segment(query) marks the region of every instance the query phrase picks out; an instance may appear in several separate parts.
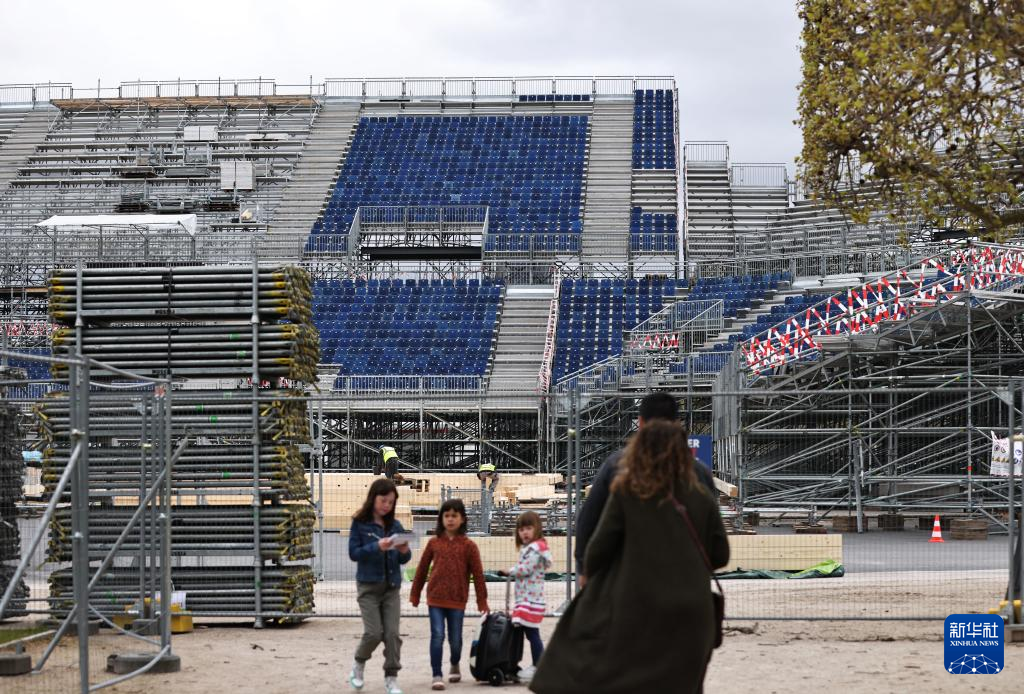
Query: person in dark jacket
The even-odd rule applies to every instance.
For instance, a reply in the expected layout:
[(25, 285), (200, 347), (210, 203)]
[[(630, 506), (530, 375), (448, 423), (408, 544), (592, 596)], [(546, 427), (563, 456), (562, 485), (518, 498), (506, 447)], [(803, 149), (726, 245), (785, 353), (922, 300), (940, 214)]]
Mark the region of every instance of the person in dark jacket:
[(685, 432), (680, 423), (652, 420), (633, 436), (620, 462), (605, 509), (583, 559), (590, 582), (574, 599), (559, 622), (529, 687), (539, 694), (591, 694), (633, 692), (672, 692), (676, 694), (700, 692), (712, 649), (716, 626), (708, 569), (682, 514), (670, 500), (672, 495), (685, 509), (714, 569), (728, 563), (729, 545), (718, 507), (702, 489), (694, 472), (694, 463)]
[[(587, 578), (583, 568), (583, 561), (589, 540), (597, 525), (609, 495), (609, 487), (617, 472), (619, 462), (623, 454), (621, 449), (608, 456), (599, 469), (593, 480), (587, 497), (577, 514), (575, 521), (575, 543), (574, 554), (577, 572), (581, 585), (586, 583)], [(639, 408), (638, 429), (642, 429), (646, 423), (658, 420), (679, 421), (679, 407), (677, 401), (669, 393), (655, 392), (647, 395), (642, 399)], [(703, 464), (697, 463), (693, 466), (697, 478), (713, 499), (718, 500), (718, 493), (711, 473)]]
[(411, 559), (412, 554), (408, 544), (392, 545), (394, 535), (405, 532), (403, 526), (394, 516), (398, 490), (392, 480), (378, 479), (371, 484), (364, 504), (354, 516), (349, 535), (349, 558), (357, 564), (357, 599), (362, 617), (364, 632), (355, 654), (353, 666), (348, 679), (350, 685), (357, 690), (363, 688), (365, 664), (380, 643), (384, 643), (385, 691), (389, 694), (402, 694), (396, 680), (400, 668), (401, 640), (399, 632), (401, 570), (401, 566)]

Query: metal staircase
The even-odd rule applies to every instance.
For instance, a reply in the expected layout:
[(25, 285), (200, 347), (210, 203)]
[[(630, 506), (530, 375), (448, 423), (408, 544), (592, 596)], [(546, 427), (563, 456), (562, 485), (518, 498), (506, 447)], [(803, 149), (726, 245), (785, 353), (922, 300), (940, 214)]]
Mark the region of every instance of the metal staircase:
[(52, 120), (57, 112), (53, 109), (41, 108), (27, 112), (22, 120), (14, 128), (10, 135), (0, 145), (0, 192), (6, 190), (11, 181), (18, 176), (19, 168), (25, 164), (29, 156), (34, 153), (38, 145), (44, 141)]
[(590, 160), (587, 172), (581, 253), (583, 264), (588, 265), (603, 263), (626, 263), (629, 252), (629, 224), (631, 197), (632, 165), (633, 100), (608, 100), (596, 99), (591, 119)]
[(538, 375), (543, 358), (553, 288), (549, 286), (512, 286), (507, 288), (499, 325), (492, 367), (488, 383), (488, 395), (497, 397), (503, 394), (535, 395), (538, 384)]
[(352, 103), (327, 103), (321, 107), (307, 139), (302, 154), (293, 170), (292, 178), (285, 188), (270, 225), (270, 234), (292, 234), (298, 236), (308, 233), (324, 208), (344, 163), (358, 124), (361, 105)]

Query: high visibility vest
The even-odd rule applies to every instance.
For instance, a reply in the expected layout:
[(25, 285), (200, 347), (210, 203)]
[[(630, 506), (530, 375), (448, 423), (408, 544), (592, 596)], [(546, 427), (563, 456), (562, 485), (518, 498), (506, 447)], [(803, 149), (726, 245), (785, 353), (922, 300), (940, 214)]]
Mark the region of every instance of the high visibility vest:
[(383, 461), (385, 464), (392, 458), (397, 458), (398, 456), (396, 450), (392, 447), (388, 446), (384, 446), (380, 449), (383, 457)]
[(479, 472), (483, 473), (486, 472), (496, 472), (496, 465), (492, 463), (481, 463), (479, 466)]

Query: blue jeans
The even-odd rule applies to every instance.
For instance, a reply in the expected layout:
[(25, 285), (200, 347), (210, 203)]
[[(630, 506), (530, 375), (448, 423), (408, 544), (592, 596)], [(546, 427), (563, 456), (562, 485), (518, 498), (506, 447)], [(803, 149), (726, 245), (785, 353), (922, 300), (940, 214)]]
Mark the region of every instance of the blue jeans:
[(464, 611), (450, 608), (429, 607), (430, 633), (430, 656), (433, 677), (442, 677), (442, 656), (445, 633), (445, 626), (447, 622), (449, 648), (451, 652), (450, 657), (451, 664), (458, 665), (461, 658)]

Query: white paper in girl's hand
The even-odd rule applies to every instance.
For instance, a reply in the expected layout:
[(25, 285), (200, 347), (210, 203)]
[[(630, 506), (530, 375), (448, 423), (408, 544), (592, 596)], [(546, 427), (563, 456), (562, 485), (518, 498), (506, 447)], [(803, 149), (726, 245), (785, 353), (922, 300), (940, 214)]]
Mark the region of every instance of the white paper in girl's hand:
[(394, 547), (411, 543), (416, 539), (415, 533), (408, 532), (406, 533), (398, 533), (390, 536), (391, 546)]

